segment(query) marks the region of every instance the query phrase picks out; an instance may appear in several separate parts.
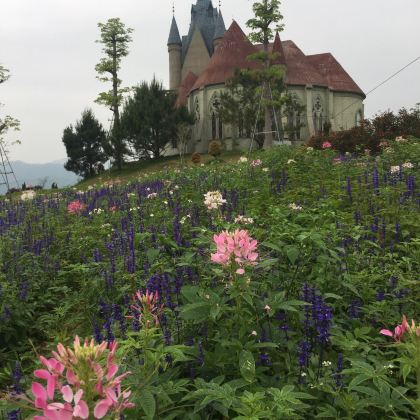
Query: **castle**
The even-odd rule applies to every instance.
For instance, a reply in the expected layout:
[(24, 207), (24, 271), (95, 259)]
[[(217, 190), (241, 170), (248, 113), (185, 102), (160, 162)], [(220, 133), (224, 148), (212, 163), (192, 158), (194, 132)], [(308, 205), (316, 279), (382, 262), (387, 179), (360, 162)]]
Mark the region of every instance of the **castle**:
[[(177, 105), (186, 105), (195, 118), (191, 142), (187, 152), (207, 152), (209, 142), (214, 139), (222, 140), (227, 149), (246, 149), (249, 144), (249, 133), (244, 133), (242, 128), (223, 124), (217, 113), (217, 108), (220, 92), (224, 91), (226, 81), (233, 76), (236, 68), (253, 68), (259, 64), (247, 60), (247, 56), (258, 51), (262, 46), (251, 43), (235, 20), (226, 31), (221, 10), (213, 7), (212, 0), (198, 0), (191, 8), (191, 21), (188, 34), (181, 38), (175, 17), (173, 17), (168, 40), (169, 68), (170, 89), (178, 92)], [(329, 53), (305, 55), (292, 40), (282, 41), (277, 33), (275, 40), (270, 46), (271, 51), (277, 55), (276, 63), (285, 66), (285, 83), (289, 92), (293, 94), (305, 111), (284, 117), (286, 123), (296, 127), (295, 140), (305, 140), (323, 129), (326, 122), (333, 131), (351, 128), (360, 122), (364, 115), (363, 107), (364, 93), (334, 57)]]

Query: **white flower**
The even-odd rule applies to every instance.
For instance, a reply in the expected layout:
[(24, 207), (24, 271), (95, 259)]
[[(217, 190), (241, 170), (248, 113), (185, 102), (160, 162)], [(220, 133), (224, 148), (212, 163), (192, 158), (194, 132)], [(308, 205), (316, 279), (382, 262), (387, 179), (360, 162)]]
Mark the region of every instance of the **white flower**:
[(331, 361), (323, 361), (322, 364), (324, 367), (330, 367), (332, 365)]
[(407, 142), (407, 139), (403, 138), (405, 137), (399, 136), (395, 138), (395, 141), (399, 143), (403, 143)]
[(30, 200), (34, 199), (36, 195), (36, 192), (33, 190), (27, 190), (22, 193), (20, 197), (22, 201)]
[(210, 191), (205, 194), (204, 195), (205, 198), (204, 203), (209, 210), (216, 209), (226, 203), (226, 199), (223, 199), (222, 194), (218, 191)]
[(244, 156), (241, 156), (238, 161), (238, 163), (246, 163), (248, 162), (248, 158)]
[(398, 165), (394, 166), (391, 166), (390, 169), (391, 174), (398, 173), (400, 172), (400, 166)]
[(150, 214), (150, 217), (154, 217), (154, 214)]
[(306, 372), (302, 372), (301, 375), (301, 377), (306, 377), (307, 375), (307, 373)]
[(200, 163), (202, 164), (199, 166), (204, 167), (205, 166), (204, 163)]
[(253, 224), (254, 222), (254, 220), (253, 219), (249, 217), (245, 217), (242, 215), (238, 215), (234, 220), (235, 223), (239, 223), (247, 225), (248, 224)]
[(152, 193), (148, 194), (146, 198), (148, 199), (157, 197), (157, 193)]
[(91, 185), (89, 185), (87, 189), (89, 190), (93, 190), (95, 188)]
[(406, 163), (402, 164), (402, 167), (406, 169), (410, 169), (414, 168), (414, 165), (410, 162), (404, 162)]
[(250, 335), (255, 336), (257, 336), (258, 335), (256, 331), (254, 331), (256, 330), (252, 331)]
[(301, 211), (303, 208), (301, 206), (294, 203), (291, 203), (287, 206), (291, 209), (295, 211)]
[(315, 149), (312, 147), (308, 147), (306, 148), (307, 152), (311, 152)]
[(290, 164), (295, 163), (297, 162), (293, 159), (289, 159), (287, 162), (287, 164)]
[(180, 219), (180, 224), (184, 224), (187, 218), (185, 216)]
[(265, 167), (263, 168), (262, 169), (263, 172), (268, 172), (269, 170), (269, 168)]
[(271, 310), (271, 307), (269, 305), (265, 305), (264, 310), (269, 311)]

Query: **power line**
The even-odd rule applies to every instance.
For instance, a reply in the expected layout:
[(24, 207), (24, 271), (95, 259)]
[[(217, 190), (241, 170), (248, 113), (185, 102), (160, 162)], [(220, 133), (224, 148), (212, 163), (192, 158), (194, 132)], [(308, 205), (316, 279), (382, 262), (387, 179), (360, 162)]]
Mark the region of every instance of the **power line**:
[[(396, 76), (410, 66), (420, 59), (420, 56), (419, 56), (413, 60), (397, 71), (382, 82), (366, 93), (366, 97), (377, 89), (385, 84)], [(356, 100), (349, 105), (341, 111), (333, 116), (332, 119), (334, 119), (339, 115), (340, 115), (355, 104), (359, 100)]]

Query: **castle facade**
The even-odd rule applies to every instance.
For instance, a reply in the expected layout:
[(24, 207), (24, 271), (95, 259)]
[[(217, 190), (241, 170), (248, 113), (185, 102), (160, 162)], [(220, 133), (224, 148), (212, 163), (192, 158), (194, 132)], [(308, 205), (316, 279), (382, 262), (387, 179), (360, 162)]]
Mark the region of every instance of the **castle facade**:
[[(170, 89), (178, 92), (177, 105), (186, 105), (195, 117), (191, 143), (188, 148), (188, 152), (207, 152), (209, 142), (214, 139), (220, 139), (228, 149), (246, 149), (249, 144), (249, 133), (244, 133), (242, 128), (223, 124), (217, 114), (217, 107), (220, 93), (224, 90), (226, 81), (233, 76), (235, 69), (253, 68), (259, 64), (248, 61), (247, 56), (260, 50), (262, 46), (251, 43), (235, 20), (226, 31), (221, 11), (213, 7), (212, 0), (198, 0), (191, 8), (191, 21), (188, 34), (181, 38), (175, 17), (173, 17), (168, 40)], [(311, 136), (321, 131), (326, 124), (334, 131), (351, 128), (358, 124), (364, 117), (363, 101), (366, 96), (331, 53), (305, 55), (299, 47), (291, 40), (281, 41), (278, 33), (270, 48), (277, 55), (276, 64), (282, 64), (285, 68), (285, 82), (287, 89), (303, 107), (304, 112), (283, 117), (282, 124), (294, 124), (296, 128), (293, 138), (288, 138), (286, 132), (284, 138), (288, 144), (292, 141), (305, 141)]]

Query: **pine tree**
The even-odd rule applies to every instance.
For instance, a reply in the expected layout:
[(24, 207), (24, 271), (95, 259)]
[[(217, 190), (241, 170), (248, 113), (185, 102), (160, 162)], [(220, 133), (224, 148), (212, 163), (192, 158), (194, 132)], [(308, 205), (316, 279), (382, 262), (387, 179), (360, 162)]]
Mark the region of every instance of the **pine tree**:
[(104, 152), (103, 147), (106, 137), (105, 131), (90, 109), (86, 109), (82, 114), (81, 120), (76, 122), (75, 126), (70, 126), (64, 129), (62, 140), (66, 148), (68, 159), (65, 165), (66, 170), (74, 172), (84, 178), (87, 178), (96, 174), (98, 166), (102, 165), (108, 159)]

